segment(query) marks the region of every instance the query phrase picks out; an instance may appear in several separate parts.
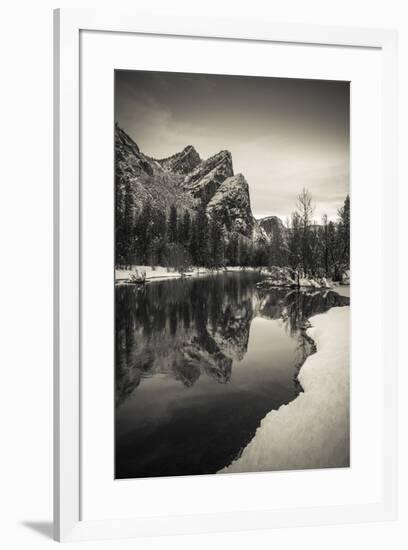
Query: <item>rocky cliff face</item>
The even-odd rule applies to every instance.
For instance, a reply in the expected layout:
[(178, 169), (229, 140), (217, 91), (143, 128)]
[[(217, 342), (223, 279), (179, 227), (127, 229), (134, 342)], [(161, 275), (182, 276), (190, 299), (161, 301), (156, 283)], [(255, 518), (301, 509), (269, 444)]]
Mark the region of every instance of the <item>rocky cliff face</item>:
[(181, 174), (188, 174), (193, 171), (195, 167), (201, 163), (201, 160), (199, 155), (193, 146), (189, 145), (180, 152), (165, 159), (156, 160), (162, 168), (170, 172)]
[(185, 178), (183, 185), (184, 190), (195, 198), (200, 200), (207, 204), (219, 187), (228, 177), (233, 175), (233, 171), (231, 154), (227, 151), (222, 151), (217, 154), (202, 162), (189, 174)]
[(159, 208), (166, 211), (173, 205), (180, 209), (187, 209), (193, 212), (204, 203), (209, 218), (216, 216), (223, 226), (226, 236), (234, 234), (255, 241), (268, 241), (267, 234), (252, 214), (248, 184), (242, 174), (234, 175), (231, 152), (224, 150), (203, 161), (192, 145), (185, 147), (181, 152), (164, 159), (154, 159), (144, 154), (133, 140), (120, 128), (116, 124), (115, 131), (115, 173), (117, 200), (117, 208), (121, 208), (121, 199), (124, 195), (126, 186), (130, 187), (135, 210), (140, 209), (148, 200), (153, 208)]
[(146, 156), (142, 154), (135, 142), (119, 127), (115, 125), (115, 173), (117, 177), (137, 178), (139, 176), (143, 174), (150, 176), (153, 176), (154, 172), (152, 164), (150, 160)]
[[(154, 208), (159, 208), (166, 211), (175, 203), (179, 208), (194, 208), (194, 201), (191, 195), (184, 193), (181, 186), (184, 176), (181, 172), (188, 162), (194, 163), (194, 153), (186, 150), (163, 161), (158, 161), (143, 154), (137, 145), (123, 130), (116, 126), (115, 131), (115, 180), (117, 208), (121, 208), (126, 186), (130, 188), (134, 206), (136, 210), (140, 209), (148, 200)], [(172, 166), (177, 168), (171, 171)]]
[(248, 184), (245, 178), (241, 173), (224, 180), (212, 197), (207, 206), (207, 211), (209, 215), (217, 218), (223, 225), (228, 233), (235, 233), (243, 236), (255, 241), (261, 239), (266, 240), (265, 234), (252, 214)]
[(269, 216), (258, 220), (260, 226), (265, 232), (268, 236), (272, 237), (274, 233), (278, 230), (285, 235), (286, 229), (281, 219), (277, 216)]

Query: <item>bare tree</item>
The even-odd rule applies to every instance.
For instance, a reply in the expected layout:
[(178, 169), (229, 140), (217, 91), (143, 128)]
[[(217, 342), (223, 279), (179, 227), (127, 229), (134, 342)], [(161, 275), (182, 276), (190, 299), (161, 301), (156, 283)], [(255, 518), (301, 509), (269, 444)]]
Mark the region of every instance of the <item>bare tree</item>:
[(302, 239), (302, 233), (301, 222), (300, 217), (297, 211), (292, 213), (290, 221), (288, 219), (288, 226), (289, 232), (288, 243), (289, 253), (288, 257), (290, 266), (295, 273), (297, 284), (299, 288), (300, 273), (299, 275), (302, 259), (302, 251), (301, 247)]
[(321, 230), (322, 244), (322, 262), (325, 276), (327, 277), (329, 273), (329, 252), (328, 229), (328, 219), (327, 214), (324, 214), (322, 218), (322, 226)]
[(310, 240), (310, 234), (314, 209), (312, 202), (312, 194), (304, 187), (301, 193), (297, 198), (296, 209), (299, 216), (301, 229), (301, 260), (303, 271), (306, 276), (312, 267), (311, 259)]

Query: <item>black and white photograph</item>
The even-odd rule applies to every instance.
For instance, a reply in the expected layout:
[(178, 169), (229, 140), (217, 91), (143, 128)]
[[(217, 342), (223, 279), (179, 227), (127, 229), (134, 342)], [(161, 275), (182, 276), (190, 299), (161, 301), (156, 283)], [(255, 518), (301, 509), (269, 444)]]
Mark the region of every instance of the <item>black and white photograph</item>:
[(114, 127), (115, 179), (115, 396), (115, 479), (335, 468), (350, 467), (350, 202), (349, 170), (350, 154), (350, 85), (342, 81), (144, 71), (115, 70), (115, 123)]
[(405, 334), (408, 329), (408, 295), (403, 286), (408, 270), (408, 163), (405, 158), (408, 147), (408, 21), (405, 1), (334, 0), (230, 2), (226, 0), (130, 2), (23, 1), (2, 6), (2, 152), (3, 317), (2, 330), (2, 547), (8, 550), (46, 550), (58, 543), (69, 543), (69, 549), (138, 550), (260, 550), (277, 547), (287, 550), (408, 550), (408, 412)]

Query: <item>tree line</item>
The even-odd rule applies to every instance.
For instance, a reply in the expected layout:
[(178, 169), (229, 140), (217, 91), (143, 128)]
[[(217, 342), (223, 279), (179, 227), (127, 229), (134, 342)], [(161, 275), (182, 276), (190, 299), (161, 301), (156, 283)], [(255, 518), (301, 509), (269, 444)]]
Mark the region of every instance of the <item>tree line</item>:
[(288, 254), (284, 261), (295, 270), (306, 276), (323, 276), (330, 277), (336, 280), (340, 280), (344, 272), (350, 268), (350, 199), (348, 194), (343, 205), (338, 211), (336, 221), (328, 220), (327, 214), (322, 216), (321, 224), (317, 225), (313, 220), (314, 208), (311, 195), (308, 189), (304, 189), (297, 199), (296, 207), (287, 223), (288, 231), (287, 246), (282, 249)]
[(125, 192), (125, 198), (122, 210), (116, 207), (116, 265), (159, 265), (173, 268), (183, 271), (194, 265), (211, 268), (219, 268), (225, 264), (225, 239), (221, 224), (215, 219), (208, 220), (204, 204), (200, 205), (196, 212), (192, 214), (188, 209), (179, 210), (173, 204), (167, 212), (153, 207), (149, 201), (145, 202), (140, 211), (135, 213), (131, 201), (131, 194)]
[(305, 188), (298, 197), (295, 209), (286, 221), (286, 226), (276, 224), (270, 242), (259, 241), (254, 242), (236, 233), (227, 235), (224, 228), (216, 218), (206, 216), (206, 205), (202, 202), (194, 213), (187, 209), (182, 210), (173, 205), (167, 212), (154, 206), (147, 200), (139, 211), (134, 207), (130, 184), (126, 181), (123, 192), (116, 199), (116, 265), (159, 265), (184, 271), (192, 266), (219, 268), (229, 266), (255, 267), (276, 266), (288, 266), (305, 276), (323, 276), (340, 279), (344, 271), (349, 268), (350, 256), (350, 199), (347, 195), (336, 221), (328, 220), (326, 214), (319, 225), (313, 221), (314, 208), (311, 195)]

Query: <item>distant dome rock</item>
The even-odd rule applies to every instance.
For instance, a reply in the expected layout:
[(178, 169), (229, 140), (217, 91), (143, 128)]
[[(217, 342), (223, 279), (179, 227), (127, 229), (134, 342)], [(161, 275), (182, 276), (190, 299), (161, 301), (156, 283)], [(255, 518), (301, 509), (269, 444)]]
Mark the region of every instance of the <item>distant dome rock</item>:
[(272, 236), (277, 230), (279, 230), (284, 233), (287, 231), (281, 219), (277, 215), (272, 215), (258, 219), (258, 223), (268, 236)]

